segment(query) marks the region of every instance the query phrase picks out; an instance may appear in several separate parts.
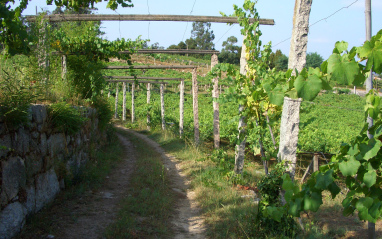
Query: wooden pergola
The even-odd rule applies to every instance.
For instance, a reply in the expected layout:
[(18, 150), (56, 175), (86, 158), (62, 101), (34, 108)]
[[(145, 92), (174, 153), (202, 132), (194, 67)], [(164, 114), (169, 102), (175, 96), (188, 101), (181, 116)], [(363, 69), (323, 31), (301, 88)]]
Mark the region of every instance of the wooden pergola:
[[(88, 14), (56, 14), (52, 15), (46, 15), (43, 18), (51, 22), (72, 21), (171, 21), (194, 22), (207, 22), (226, 23), (237, 24), (238, 20), (237, 17), (205, 16), (173, 15), (110, 15)], [(150, 50), (146, 49), (144, 50), (138, 50), (134, 52), (126, 51), (119, 52), (122, 54), (151, 54), (155, 53), (174, 54), (211, 54), (211, 70), (218, 62), (218, 51), (210, 50)], [(194, 136), (195, 144), (199, 145), (199, 130), (198, 107), (198, 86), (195, 66), (188, 66), (184, 68), (188, 68), (193, 69), (192, 74), (193, 109), (194, 113)], [(214, 99), (213, 103), (214, 117), (214, 141), (215, 149), (219, 147), (220, 142), (219, 109), (219, 105), (216, 99), (219, 97), (218, 86), (218, 80), (216, 77), (213, 81), (213, 89), (212, 96)], [(106, 69), (179, 69), (184, 66), (174, 66), (173, 68), (169, 66), (147, 66), (149, 68), (144, 68), (145, 66), (124, 66), (121, 68), (113, 67), (106, 67)], [(275, 24), (273, 19), (258, 19), (252, 18), (248, 20), (251, 23), (258, 21), (260, 25), (273, 25)], [(136, 76), (132, 78), (124, 78), (124, 93), (126, 86), (126, 82), (129, 82), (129, 79), (136, 82), (138, 78)], [(37, 16), (25, 16), (26, 20), (31, 21), (35, 21)], [(181, 97), (184, 101), (184, 80), (180, 80), (183, 90)], [(162, 127), (164, 130), (164, 107), (163, 105)], [(122, 80), (114, 80), (117, 78), (111, 78), (110, 82), (119, 82)], [(181, 136), (183, 132), (183, 125), (180, 130)], [(165, 83), (161, 82), (161, 91)], [(180, 121), (183, 121), (183, 116), (180, 114)], [(147, 82), (149, 88), (152, 82), (145, 81)], [(149, 104), (150, 99), (149, 94), (147, 100)]]

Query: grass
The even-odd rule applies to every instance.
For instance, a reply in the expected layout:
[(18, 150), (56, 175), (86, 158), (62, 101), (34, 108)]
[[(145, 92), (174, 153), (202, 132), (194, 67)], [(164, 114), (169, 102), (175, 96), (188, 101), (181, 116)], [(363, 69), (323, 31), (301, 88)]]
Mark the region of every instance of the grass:
[[(234, 153), (229, 147), (223, 149), (227, 154), (224, 159), (229, 161), (227, 166), (218, 161), (215, 157), (222, 156), (212, 149), (211, 142), (204, 142), (203, 146), (195, 147), (188, 138), (185, 140), (177, 138), (174, 134), (168, 131), (155, 131), (149, 132), (145, 130), (145, 126), (143, 122), (135, 124), (137, 130), (147, 135), (151, 138), (159, 143), (166, 151), (174, 156), (181, 161), (180, 165), (182, 170), (188, 177), (191, 182), (192, 189), (196, 194), (196, 199), (203, 213), (207, 227), (207, 233), (208, 238), (282, 238), (282, 236), (272, 235), (270, 231), (267, 237), (261, 237), (255, 229), (256, 221), (257, 207), (251, 197), (241, 197), (250, 193), (247, 191), (239, 190), (236, 184), (251, 186), (255, 186), (263, 174), (261, 162), (257, 159), (247, 154), (243, 177), (235, 178), (230, 174), (233, 168), (233, 161)], [(360, 221), (356, 215), (349, 217), (342, 216), (342, 206), (341, 204), (345, 194), (340, 194), (333, 201), (329, 194), (323, 197), (324, 203), (317, 213), (310, 212), (302, 216), (305, 232), (301, 232), (296, 238), (308, 238), (312, 239), (333, 238), (362, 238), (365, 232), (365, 223)], [(342, 193), (346, 193), (345, 188)]]
[(134, 144), (136, 155), (136, 167), (130, 179), (130, 184), (127, 197), (122, 201), (117, 221), (108, 226), (106, 233), (106, 238), (169, 238), (172, 234), (169, 221), (173, 211), (174, 195), (169, 185), (169, 181), (159, 153), (155, 151), (146, 144), (134, 136), (123, 131), (118, 131), (129, 139)]

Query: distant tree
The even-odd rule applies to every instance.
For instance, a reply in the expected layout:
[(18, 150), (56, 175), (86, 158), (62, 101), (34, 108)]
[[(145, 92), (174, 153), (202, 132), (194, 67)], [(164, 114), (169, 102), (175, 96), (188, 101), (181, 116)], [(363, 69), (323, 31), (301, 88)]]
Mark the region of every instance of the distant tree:
[(221, 53), (219, 54), (219, 58), (220, 62), (235, 64), (239, 64), (240, 62), (240, 57), (241, 49), (239, 46), (235, 45), (238, 41), (236, 37), (235, 36), (231, 36), (227, 38), (227, 40), (222, 43), (222, 48), (223, 46)]
[(277, 49), (279, 50), (276, 50), (276, 52), (272, 52), (270, 55), (269, 60), (269, 62), (270, 60), (269, 65), (271, 69), (275, 68), (276, 64), (276, 61), (284, 54), (280, 51), (282, 50)]
[(316, 52), (312, 53), (308, 53), (306, 57), (306, 68), (313, 67), (313, 68), (320, 67), (323, 61), (324, 61), (323, 57)]
[(171, 45), (166, 49), (180, 49), (178, 45), (173, 44)]
[(288, 68), (288, 57), (286, 55), (282, 54), (280, 57), (279, 56), (275, 62), (275, 68), (278, 70), (287, 70)]
[(197, 48), (197, 44), (195, 40), (196, 39), (190, 38), (185, 41), (186, 47), (186, 49), (195, 49)]
[(215, 36), (212, 30), (210, 30), (211, 26), (211, 23), (197, 22), (193, 22), (193, 27), (191, 33), (191, 38), (195, 40), (196, 44), (196, 49), (210, 50), (214, 49), (214, 45), (213, 41), (215, 38)]
[(275, 68), (278, 70), (286, 70), (288, 66), (288, 57), (284, 54), (283, 54), (281, 50), (277, 49), (276, 52), (272, 52), (270, 55), (269, 60), (269, 66), (271, 69)]
[(181, 41), (178, 45), (179, 49), (187, 49), (187, 46), (185, 42)]

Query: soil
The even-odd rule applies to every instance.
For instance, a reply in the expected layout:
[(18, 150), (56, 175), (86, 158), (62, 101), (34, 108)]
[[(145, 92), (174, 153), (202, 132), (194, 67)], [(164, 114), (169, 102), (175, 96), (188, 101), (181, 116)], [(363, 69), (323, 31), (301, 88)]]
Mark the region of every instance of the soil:
[[(95, 191), (86, 192), (81, 198), (73, 200), (59, 200), (60, 202), (49, 209), (49, 214), (53, 215), (52, 223), (56, 224), (55, 231), (48, 235), (24, 235), (20, 238), (53, 238), (66, 239), (103, 238), (105, 230), (109, 224), (116, 220), (119, 209), (119, 204), (122, 199), (128, 196), (129, 179), (135, 167), (135, 162), (137, 158), (134, 145), (125, 137), (120, 134), (117, 135), (124, 148), (124, 154), (129, 156), (122, 159), (118, 166), (113, 169), (105, 180), (100, 188)], [(155, 142), (146, 136), (120, 126), (116, 126), (120, 129), (127, 131), (145, 141), (145, 143), (157, 151), (162, 155), (164, 165), (168, 172), (168, 176), (170, 180), (172, 189), (177, 195), (175, 214), (172, 217), (172, 230), (174, 233), (174, 238), (205, 238), (204, 233), (203, 219), (195, 201), (195, 193), (188, 189), (189, 182), (179, 168), (179, 163), (173, 156), (169, 155)]]

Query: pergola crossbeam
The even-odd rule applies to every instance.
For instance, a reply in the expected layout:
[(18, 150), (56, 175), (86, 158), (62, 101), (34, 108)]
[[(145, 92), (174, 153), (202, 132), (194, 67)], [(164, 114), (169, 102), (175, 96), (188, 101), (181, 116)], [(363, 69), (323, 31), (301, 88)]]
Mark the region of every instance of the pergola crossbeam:
[(176, 78), (160, 77), (142, 77), (126, 76), (104, 76), (104, 78), (109, 79), (130, 79), (134, 80), (135, 79), (140, 80), (138, 79), (151, 80), (164, 80), (177, 81), (181, 81), (185, 79), (183, 78)]
[(189, 65), (136, 65), (132, 66), (107, 66), (102, 69), (106, 69), (113, 70), (130, 69), (190, 69), (197, 68), (197, 66)]
[[(121, 82), (135, 83), (137, 81), (131, 80), (106, 80), (106, 82), (116, 83)], [(151, 81), (140, 81), (142, 80), (138, 81), (138, 83), (144, 83), (159, 84), (170, 84), (167, 82)]]
[[(201, 16), (179, 15), (148, 15), (126, 14), (64, 14), (45, 15), (44, 18), (51, 22), (72, 21), (170, 21), (193, 22), (205, 22), (226, 23), (230, 23), (237, 24), (238, 22), (237, 17), (208, 16)], [(249, 21), (251, 23), (259, 21), (260, 25), (273, 25), (275, 24), (273, 19), (260, 19), (250, 18)], [(35, 21), (36, 16), (29, 15), (24, 17), (29, 21)]]

